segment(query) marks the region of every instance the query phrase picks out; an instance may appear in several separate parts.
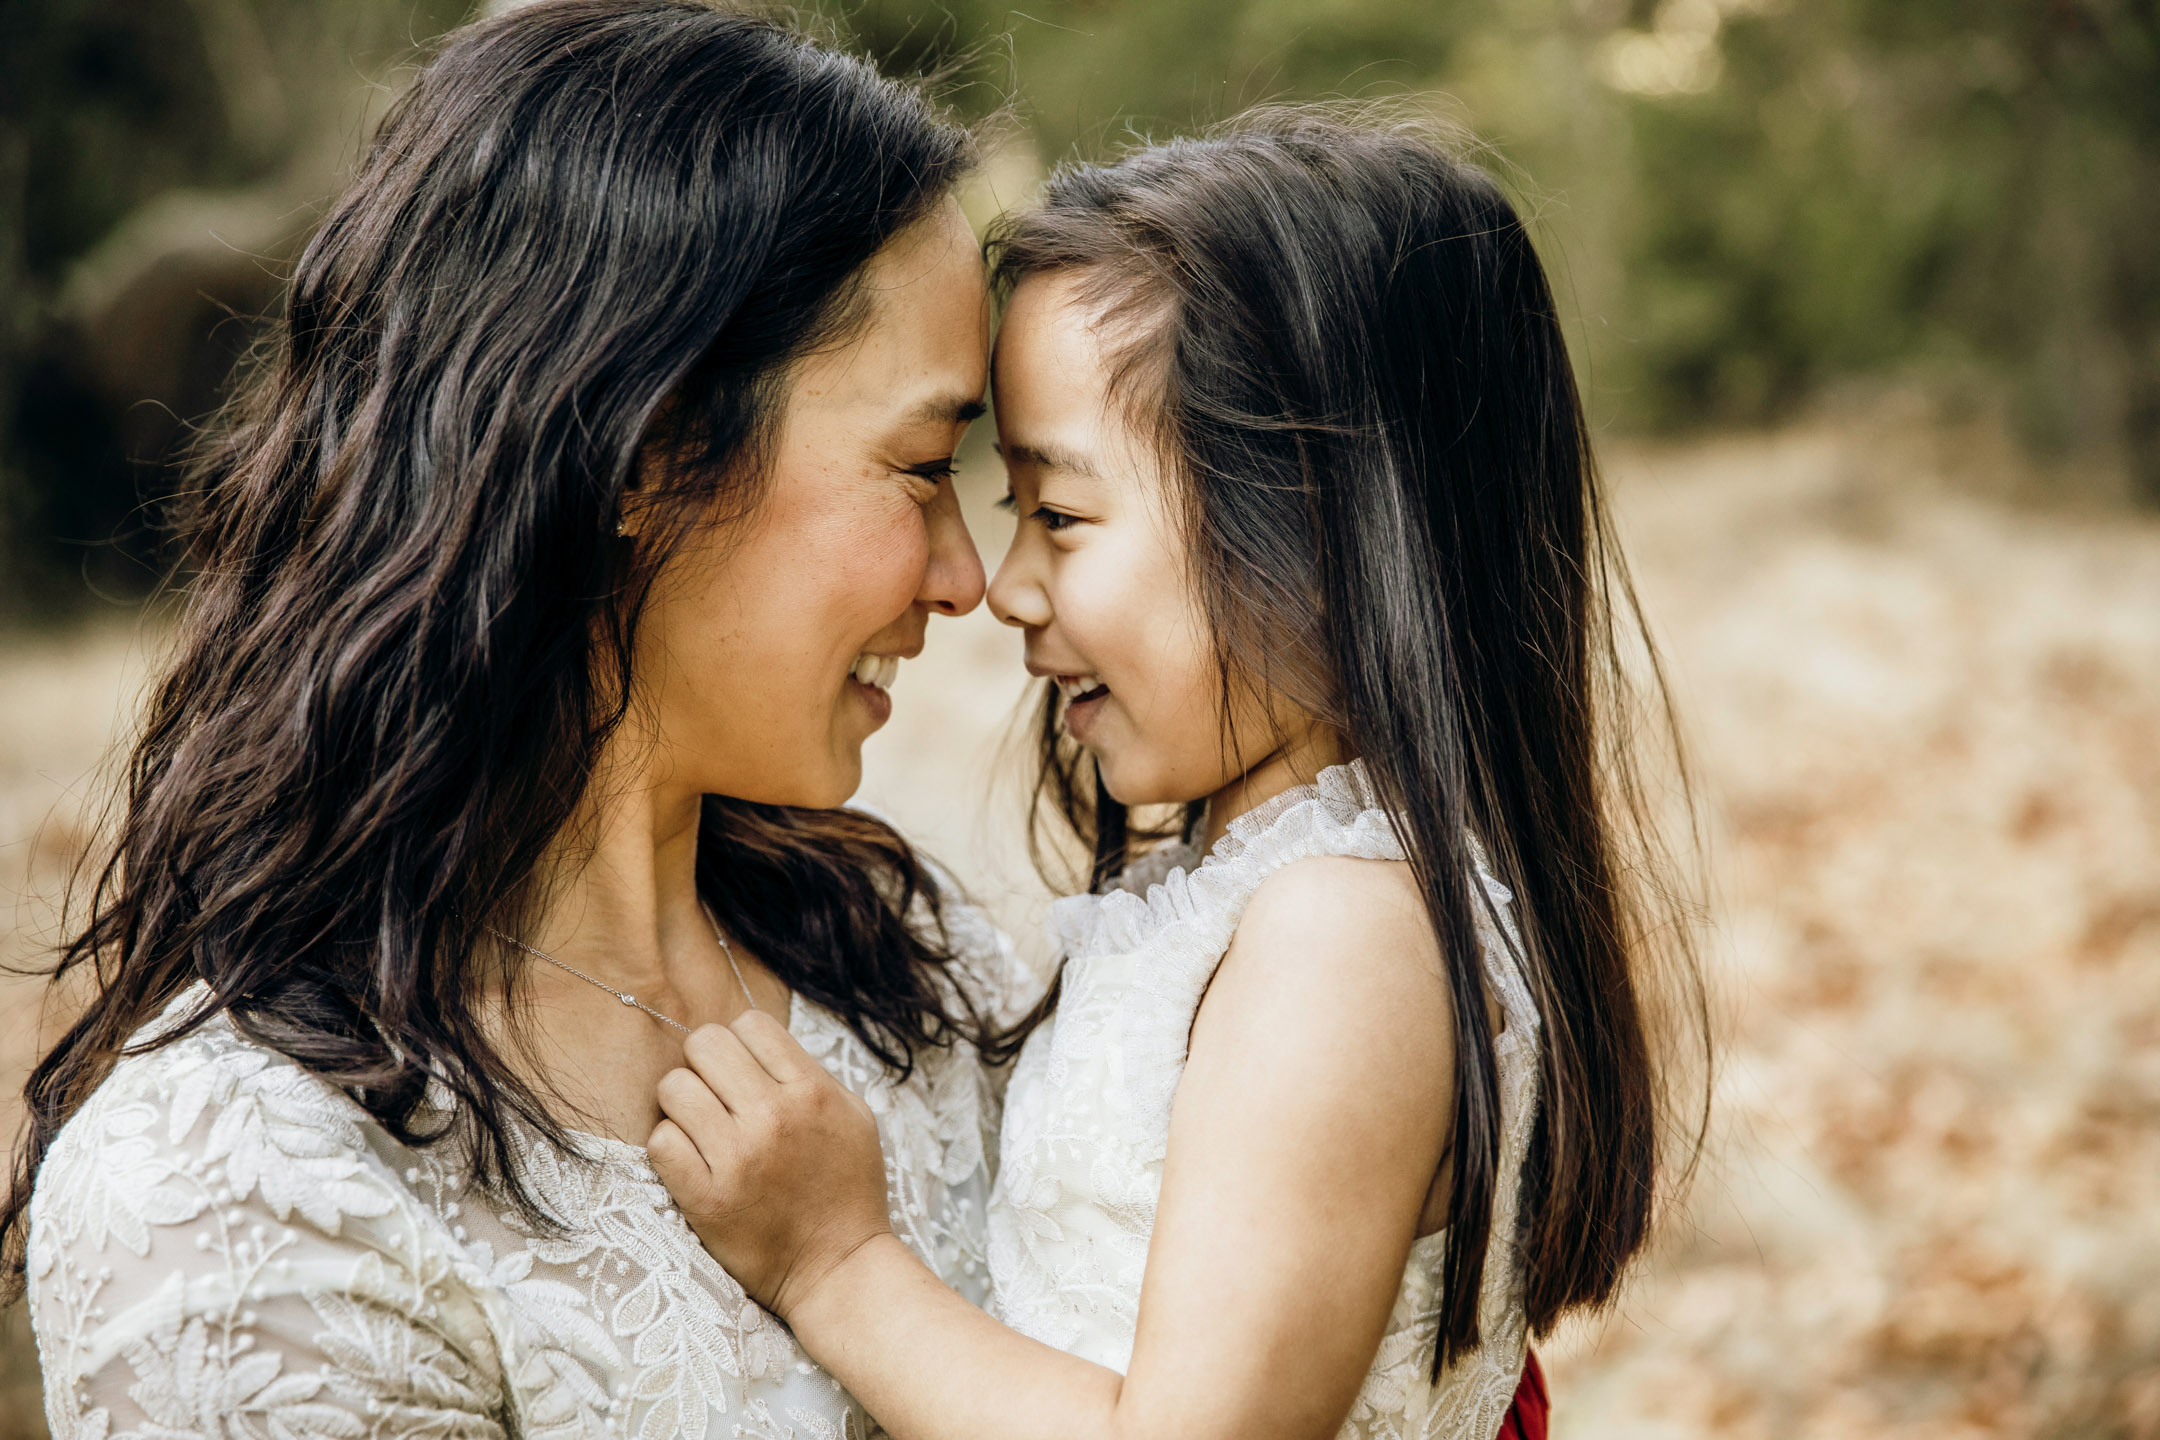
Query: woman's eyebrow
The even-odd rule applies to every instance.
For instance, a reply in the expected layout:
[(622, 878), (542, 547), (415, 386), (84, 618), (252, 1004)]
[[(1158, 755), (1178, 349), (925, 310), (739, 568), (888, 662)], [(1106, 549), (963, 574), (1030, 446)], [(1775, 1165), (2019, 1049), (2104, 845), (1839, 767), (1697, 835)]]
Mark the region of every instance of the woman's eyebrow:
[(910, 409), (905, 418), (906, 424), (940, 421), (955, 425), (970, 423), (986, 414), (986, 406), (979, 396), (956, 395), (925, 400)]
[(1038, 468), (1059, 471), (1083, 478), (1101, 479), (1100, 472), (1081, 454), (1050, 443), (1023, 443), (997, 443), (992, 447), (1008, 464), (1027, 464)]

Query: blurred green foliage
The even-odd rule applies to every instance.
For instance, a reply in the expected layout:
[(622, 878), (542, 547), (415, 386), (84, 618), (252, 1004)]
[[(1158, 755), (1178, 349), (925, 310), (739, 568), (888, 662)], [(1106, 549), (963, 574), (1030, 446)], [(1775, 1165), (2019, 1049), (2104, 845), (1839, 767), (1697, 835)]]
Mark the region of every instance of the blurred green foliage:
[[(1389, 97), (1468, 128), (1533, 213), (1574, 327), (1595, 415), (1608, 425), (1664, 430), (1777, 421), (1830, 389), (1914, 384), (1967, 407), (1992, 406), (2037, 455), (2117, 464), (2160, 503), (2160, 0), (1115, 0), (807, 0), (808, 8), (897, 71), (947, 72), (957, 104), (983, 114), (1011, 104), (1042, 162), (1108, 153), (1130, 139), (1221, 119), (1258, 100)], [(12, 599), (82, 589), (69, 575), (132, 515), (247, 332), (219, 316), (275, 304), (275, 271), (355, 147), (398, 56), (464, 16), (462, 0), (0, 0), (0, 521), (10, 534)], [(246, 264), (199, 264), (135, 295), (125, 263), (147, 213), (197, 230), (235, 204), (223, 243)], [(111, 361), (116, 348), (151, 345), (125, 318), (188, 292), (209, 300), (175, 325), (209, 333), (156, 377)], [(174, 209), (175, 193), (207, 196), (208, 210)], [(98, 582), (128, 588), (124, 573), (89, 565)]]
[(2160, 499), (2160, 10), (2131, 0), (1846, 0), (1732, 17), (1720, 28), (1716, 82), (1698, 95), (1638, 98), (1625, 107), (1632, 151), (1631, 218), (1625, 229), (1629, 330), (1638, 349), (1644, 419), (1672, 425), (1700, 416), (1745, 419), (1777, 414), (1837, 377), (1916, 368), (1942, 379), (1999, 375), (2017, 406), (2015, 429), (2044, 454), (2121, 447), (2138, 466), (2148, 497)]
[(2127, 461), (2147, 500), (2160, 501), (2160, 5), (2151, 0), (1399, 0), (1037, 0), (1023, 12), (984, 0), (870, 0), (835, 11), (873, 49), (919, 69), (960, 62), (988, 95), (1012, 86), (1047, 158), (1101, 154), (1137, 130), (1159, 134), (1226, 116), (1257, 100), (1411, 96), (1472, 129), (1536, 214), (1577, 323), (1596, 412), (1626, 427), (1668, 430), (1774, 421), (1839, 382), (1917, 381), (1958, 402), (2007, 406), (2010, 428), (2039, 453)]

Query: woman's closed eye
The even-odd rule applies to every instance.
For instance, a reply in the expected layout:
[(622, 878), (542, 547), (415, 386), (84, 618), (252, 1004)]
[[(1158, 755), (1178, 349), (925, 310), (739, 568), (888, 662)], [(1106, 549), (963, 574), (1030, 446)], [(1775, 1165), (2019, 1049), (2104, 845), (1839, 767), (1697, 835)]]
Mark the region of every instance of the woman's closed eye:
[(919, 504), (927, 506), (935, 502), (947, 490), (956, 475), (956, 466), (950, 456), (917, 465), (899, 466), (898, 473), (906, 478), (905, 484), (910, 494)]

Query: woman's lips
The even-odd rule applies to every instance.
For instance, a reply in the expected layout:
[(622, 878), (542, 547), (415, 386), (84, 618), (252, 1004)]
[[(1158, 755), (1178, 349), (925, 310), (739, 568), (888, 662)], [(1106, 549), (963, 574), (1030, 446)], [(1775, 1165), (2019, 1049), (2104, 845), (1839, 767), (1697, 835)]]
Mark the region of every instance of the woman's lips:
[(878, 686), (867, 684), (851, 676), (847, 682), (848, 688), (870, 712), (876, 726), (882, 726), (890, 718), (892, 711), (892, 701), (888, 692)]
[(892, 707), (889, 691), (896, 679), (901, 656), (886, 654), (878, 654), (866, 651), (858, 655), (851, 668), (848, 684), (870, 711), (876, 726), (881, 726), (890, 718)]

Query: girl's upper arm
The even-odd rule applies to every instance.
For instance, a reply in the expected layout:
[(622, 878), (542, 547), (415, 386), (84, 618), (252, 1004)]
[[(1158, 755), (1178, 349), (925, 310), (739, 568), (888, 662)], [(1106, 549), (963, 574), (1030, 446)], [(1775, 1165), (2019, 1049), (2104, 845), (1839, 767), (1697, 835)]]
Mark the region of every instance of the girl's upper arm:
[(1285, 868), (1257, 891), (1201, 1005), (1174, 1105), (1164, 1176), (1123, 1405), (1130, 1434), (1286, 1440), (1333, 1436), (1351, 1406), (1385, 1330), (1428, 1188), (1445, 1152), (1453, 1105), (1451, 1009), (1440, 954), (1406, 864), (1319, 856)]

